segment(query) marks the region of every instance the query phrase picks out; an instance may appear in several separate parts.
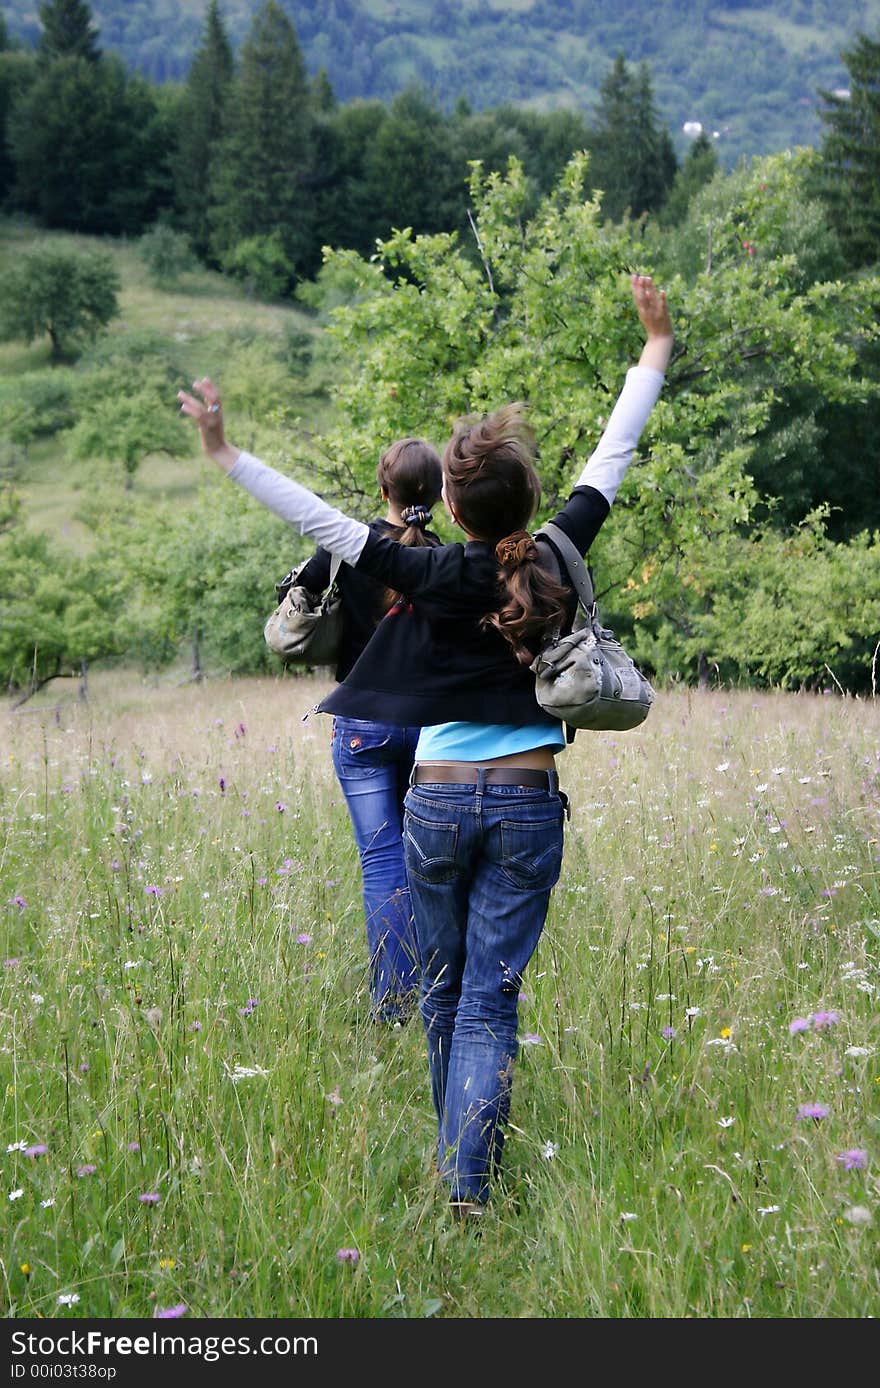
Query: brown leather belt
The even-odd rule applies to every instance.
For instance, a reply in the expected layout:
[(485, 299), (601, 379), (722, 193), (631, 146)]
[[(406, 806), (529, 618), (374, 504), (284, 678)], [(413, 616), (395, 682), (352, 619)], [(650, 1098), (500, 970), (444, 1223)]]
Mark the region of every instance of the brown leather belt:
[(500, 767), (481, 767), (472, 763), (448, 763), (444, 764), (418, 763), (413, 767), (412, 784), (438, 783), (447, 784), (477, 784), (482, 771), (484, 784), (519, 785), (549, 790), (555, 788), (555, 771), (534, 768)]

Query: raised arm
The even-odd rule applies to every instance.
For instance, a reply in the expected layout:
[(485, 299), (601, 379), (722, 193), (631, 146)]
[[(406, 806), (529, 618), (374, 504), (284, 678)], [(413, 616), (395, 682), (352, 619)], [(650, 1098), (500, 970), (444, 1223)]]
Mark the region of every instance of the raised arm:
[(552, 521), (563, 529), (582, 554), (586, 553), (607, 516), (631, 460), (645, 424), (662, 386), (673, 343), (673, 330), (664, 292), (657, 289), (649, 276), (632, 276), (633, 299), (646, 335), (646, 341), (637, 365), (628, 370), (626, 380), (599, 442), (575, 484), (571, 499)]
[(224, 472), (270, 510), (316, 541), (325, 549), (352, 565), (356, 563), (369, 535), (367, 526), (332, 507), (307, 488), (264, 464), (248, 453), (238, 449), (225, 439), (221, 401), (216, 387), (208, 378), (195, 382), (192, 393), (181, 391), (178, 396), (182, 413), (193, 419), (199, 428), (203, 451)]

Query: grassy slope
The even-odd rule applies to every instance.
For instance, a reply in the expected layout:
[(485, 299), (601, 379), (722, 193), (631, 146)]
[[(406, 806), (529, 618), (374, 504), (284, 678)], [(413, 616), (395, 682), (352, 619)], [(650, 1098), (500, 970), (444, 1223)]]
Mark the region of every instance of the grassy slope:
[[(38, 238), (76, 249), (97, 249), (110, 252), (121, 278), (120, 316), (109, 325), (108, 336), (123, 342), (128, 334), (151, 332), (178, 345), (188, 367), (188, 378), (180, 381), (184, 387), (197, 375), (211, 374), (221, 381), (231, 340), (252, 336), (279, 345), (288, 326), (313, 336), (319, 331), (312, 319), (292, 307), (249, 301), (239, 286), (221, 276), (204, 270), (184, 276), (175, 291), (159, 290), (150, 283), (134, 244), (41, 231)], [(23, 500), (25, 522), (36, 529), (46, 530), (77, 550), (90, 542), (90, 535), (76, 515), (84, 491), (95, 485), (120, 492), (125, 488), (122, 466), (110, 459), (104, 464), (73, 462), (65, 453), (63, 435), (29, 446), (23, 464), (15, 469), (14, 483)], [(178, 504), (192, 500), (201, 473), (183, 461), (156, 456), (145, 459), (136, 474), (132, 491), (153, 500)], [(23, 372), (52, 371), (47, 343), (0, 343), (0, 372), (7, 379)], [(23, 223), (0, 223), (0, 267), (34, 239), (34, 230)], [(313, 421), (324, 407), (310, 377), (289, 403), (308, 421)], [(177, 407), (172, 396), (168, 409)]]

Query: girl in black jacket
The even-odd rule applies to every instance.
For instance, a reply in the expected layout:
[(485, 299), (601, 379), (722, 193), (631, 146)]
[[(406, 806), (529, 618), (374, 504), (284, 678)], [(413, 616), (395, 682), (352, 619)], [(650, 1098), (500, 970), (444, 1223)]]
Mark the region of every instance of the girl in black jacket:
[[(370, 975), (371, 1015), (379, 1022), (405, 1021), (415, 1007), (420, 979), (419, 961), (402, 842), (403, 803), (413, 765), (420, 727), (387, 722), (378, 717), (356, 717), (340, 714), (333, 717), (331, 744), (334, 768), (347, 804), (360, 860)], [(438, 452), (423, 439), (405, 438), (395, 441), (380, 457), (376, 477), (387, 514), (369, 523), (369, 533), (411, 549), (440, 543), (428, 528), (432, 508), (441, 497), (442, 473)], [(335, 673), (337, 681), (345, 680), (381, 621), (401, 599), (383, 583), (348, 565), (341, 565), (337, 578), (342, 600), (342, 645)], [(297, 575), (297, 583), (311, 592), (323, 593), (330, 584), (332, 555), (321, 546)]]

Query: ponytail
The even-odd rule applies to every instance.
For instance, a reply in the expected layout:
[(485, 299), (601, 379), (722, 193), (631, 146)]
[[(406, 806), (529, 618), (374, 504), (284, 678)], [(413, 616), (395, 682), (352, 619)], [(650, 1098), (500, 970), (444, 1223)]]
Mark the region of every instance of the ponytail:
[(554, 580), (542, 565), (536, 543), (528, 531), (518, 530), (496, 543), (495, 554), (499, 564), (498, 579), (503, 601), (498, 610), (484, 615), (481, 625), (497, 630), (509, 644), (518, 662), (524, 665), (531, 665), (548, 629), (561, 623), (565, 614), (569, 590)]

